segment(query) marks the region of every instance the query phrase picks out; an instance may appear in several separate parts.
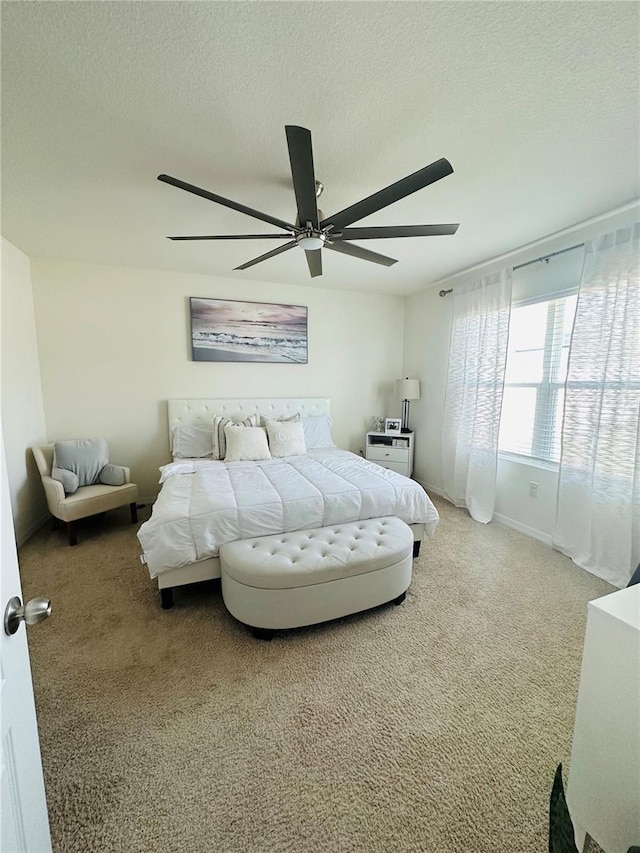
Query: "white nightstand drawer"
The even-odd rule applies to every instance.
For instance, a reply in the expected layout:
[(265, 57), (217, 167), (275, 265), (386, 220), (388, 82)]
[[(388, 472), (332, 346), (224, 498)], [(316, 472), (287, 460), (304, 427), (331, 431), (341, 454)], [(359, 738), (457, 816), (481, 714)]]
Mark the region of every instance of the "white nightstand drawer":
[(402, 462), (395, 462), (370, 460), (376, 464), (381, 465), (380, 466), (394, 471), (405, 476), (410, 476), (410, 473), (408, 461), (406, 460)]
[(395, 448), (384, 446), (375, 446), (369, 445), (367, 458), (373, 461), (380, 461), (385, 463), (394, 462), (401, 463), (406, 465), (409, 455), (408, 448)]

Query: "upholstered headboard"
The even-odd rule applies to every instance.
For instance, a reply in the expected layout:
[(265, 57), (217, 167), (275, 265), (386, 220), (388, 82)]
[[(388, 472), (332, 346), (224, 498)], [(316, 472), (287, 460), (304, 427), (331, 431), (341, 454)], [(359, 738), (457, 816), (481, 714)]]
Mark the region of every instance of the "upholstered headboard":
[(321, 398), (213, 398), (209, 399), (168, 399), (168, 419), (169, 435), (177, 425), (210, 425), (214, 416), (221, 415), (238, 420), (245, 418), (254, 413), (275, 418), (299, 413), (304, 416), (330, 414), (330, 399)]

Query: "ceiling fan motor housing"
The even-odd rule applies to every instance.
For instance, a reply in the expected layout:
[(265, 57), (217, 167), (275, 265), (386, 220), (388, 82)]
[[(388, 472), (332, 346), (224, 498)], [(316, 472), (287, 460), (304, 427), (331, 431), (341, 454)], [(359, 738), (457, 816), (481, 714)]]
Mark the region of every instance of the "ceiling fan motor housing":
[[(318, 229), (314, 229), (311, 222), (306, 222), (306, 230), (296, 236), (296, 240), (299, 246), (306, 251), (313, 250), (318, 250), (323, 247), (327, 237), (326, 233)], [(318, 221), (322, 221), (323, 217), (322, 211), (318, 209)], [(297, 218), (295, 223), (299, 224)]]

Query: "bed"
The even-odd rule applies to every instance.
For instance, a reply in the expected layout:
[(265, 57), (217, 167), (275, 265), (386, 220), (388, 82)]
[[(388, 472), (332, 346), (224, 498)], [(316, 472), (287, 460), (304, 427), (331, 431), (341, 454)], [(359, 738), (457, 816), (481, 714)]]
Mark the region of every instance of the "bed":
[[(220, 577), (219, 546), (230, 541), (388, 515), (399, 517), (413, 528), (416, 552), (425, 533), (430, 536), (438, 523), (438, 513), (423, 489), (417, 482), (334, 446), (310, 448), (306, 454), (258, 461), (227, 462), (201, 458), (177, 458), (160, 469), (162, 487), (149, 520), (141, 526), (138, 536), (150, 577), (156, 580), (165, 609), (173, 604), (173, 588)], [(168, 424), (170, 437), (176, 427), (212, 427), (215, 415), (239, 421), (252, 415), (277, 419), (296, 417), (321, 421), (331, 413), (329, 399), (320, 398), (214, 399), (168, 399)]]

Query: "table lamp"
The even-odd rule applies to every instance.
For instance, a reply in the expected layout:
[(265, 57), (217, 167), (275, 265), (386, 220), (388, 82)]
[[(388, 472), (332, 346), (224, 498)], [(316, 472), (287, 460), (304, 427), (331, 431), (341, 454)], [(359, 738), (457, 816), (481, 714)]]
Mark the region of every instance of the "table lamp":
[(408, 424), (409, 416), (409, 401), (420, 399), (419, 379), (412, 379), (408, 378), (396, 380), (396, 394), (402, 401), (402, 418), (401, 433), (407, 433), (411, 431)]

